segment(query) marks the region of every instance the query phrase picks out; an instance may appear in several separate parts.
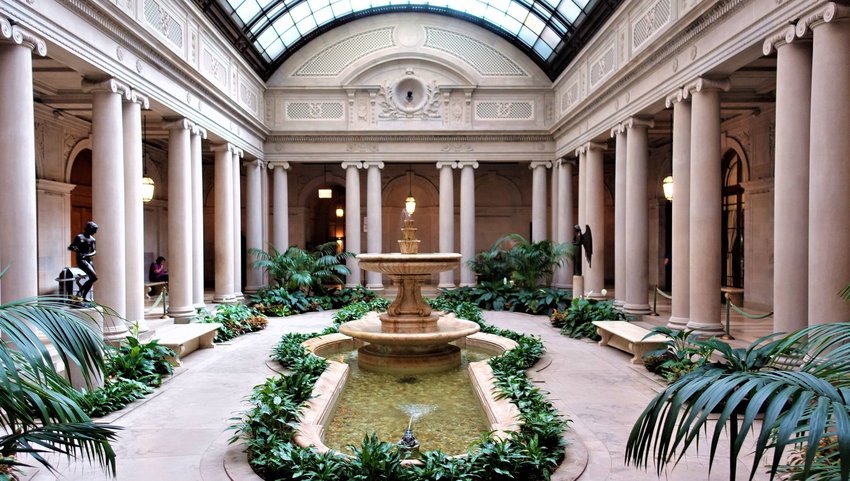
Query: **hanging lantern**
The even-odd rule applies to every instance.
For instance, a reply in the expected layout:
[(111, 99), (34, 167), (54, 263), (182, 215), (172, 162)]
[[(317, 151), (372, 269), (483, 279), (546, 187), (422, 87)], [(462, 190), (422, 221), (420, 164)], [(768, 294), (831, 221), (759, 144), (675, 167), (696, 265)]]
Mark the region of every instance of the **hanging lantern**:
[(662, 185), (664, 196), (668, 201), (672, 201), (673, 197), (673, 176), (666, 176), (663, 180)]
[(318, 189), (318, 198), (323, 199), (331, 199), (333, 196), (332, 189), (328, 188), (322, 188)]
[(409, 195), (405, 200), (405, 211), (406, 211), (408, 215), (413, 215), (414, 212), (416, 207), (416, 202), (415, 198), (411, 195)]
[(335, 209), (335, 213), (337, 218), (341, 218), (344, 217), (344, 209), (340, 206), (339, 206)]
[(153, 199), (154, 195), (155, 187), (155, 183), (151, 177), (146, 176), (142, 178), (142, 185), (141, 189), (142, 199), (145, 203), (149, 202)]

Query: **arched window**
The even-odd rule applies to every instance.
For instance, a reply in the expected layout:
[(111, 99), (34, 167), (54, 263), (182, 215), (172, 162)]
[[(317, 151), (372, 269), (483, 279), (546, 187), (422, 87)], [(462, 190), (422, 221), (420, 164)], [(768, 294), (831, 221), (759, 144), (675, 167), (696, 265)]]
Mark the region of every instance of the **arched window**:
[(746, 163), (735, 149), (730, 149), (724, 154), (722, 162), (723, 169), (722, 218), (722, 248), (723, 258), (721, 274), (721, 286), (744, 288), (744, 219), (745, 213), (744, 190), (741, 183), (746, 181), (748, 176)]

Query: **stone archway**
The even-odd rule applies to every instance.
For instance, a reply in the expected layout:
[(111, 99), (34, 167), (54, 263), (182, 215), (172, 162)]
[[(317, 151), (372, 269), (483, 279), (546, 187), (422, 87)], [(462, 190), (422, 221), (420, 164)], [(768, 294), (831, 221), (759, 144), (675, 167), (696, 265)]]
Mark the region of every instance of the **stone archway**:
[[(70, 158), (69, 167), (67, 175), (68, 182), (76, 186), (71, 193), (70, 225), (72, 235), (82, 232), (84, 224), (92, 219), (92, 150), (87, 147), (74, 151), (75, 156)], [(76, 256), (70, 256), (71, 266), (76, 266)]]

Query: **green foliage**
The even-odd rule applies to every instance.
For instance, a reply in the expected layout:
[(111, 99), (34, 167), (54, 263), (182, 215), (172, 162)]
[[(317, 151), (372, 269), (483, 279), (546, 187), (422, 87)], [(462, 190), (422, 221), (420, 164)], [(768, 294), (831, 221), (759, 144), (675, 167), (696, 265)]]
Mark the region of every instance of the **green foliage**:
[(532, 314), (548, 314), (555, 310), (564, 310), (572, 300), (571, 292), (558, 289), (546, 288), (538, 288), (531, 290), (519, 288), (500, 282), (483, 282), (476, 286), (470, 286), (449, 290), (441, 290), (440, 294), (437, 299), (444, 299), (449, 303), (470, 302), (485, 310), (526, 312)]
[[(720, 436), (725, 430), (731, 439), (729, 457), (737, 460), (747, 436), (756, 436), (750, 480), (759, 469), (766, 454), (773, 453), (768, 464), (771, 475), (782, 472), (792, 479), (846, 481), (850, 476), (850, 322), (812, 326), (771, 341), (772, 336), (760, 339), (746, 349), (735, 349), (717, 340), (706, 341), (707, 345), (724, 355), (720, 361), (704, 363), (669, 386), (652, 400), (633, 426), (627, 445), (626, 462), (646, 468), (651, 460), (660, 476), (668, 464), (677, 462), (691, 445), (705, 434), (710, 451), (709, 464), (713, 463)], [(781, 464), (788, 447), (792, 448), (791, 463)], [(730, 479), (737, 479), (735, 462), (730, 464)], [(707, 420), (710, 413), (718, 414), (717, 420)], [(762, 424), (754, 423), (758, 415)]]
[(338, 311), (333, 316), (333, 322), (338, 325), (347, 322), (361, 318), (367, 313), (371, 311), (376, 311), (381, 312), (386, 311), (391, 302), (384, 297), (376, 297), (370, 301), (354, 303), (344, 307)]
[(353, 303), (373, 300), (376, 296), (374, 292), (361, 286), (357, 286), (353, 288), (330, 288), (324, 294), (309, 296), (300, 289), (292, 290), (282, 287), (270, 287), (261, 289), (255, 294), (250, 297), (252, 307), (261, 313), (281, 317), (308, 312), (342, 308)]
[(265, 270), (277, 285), (290, 291), (301, 290), (307, 295), (321, 294), (325, 292), (324, 284), (328, 283), (341, 284), (344, 276), (350, 275), (350, 270), (344, 265), (346, 260), (354, 255), (349, 252), (336, 253), (337, 245), (334, 241), (320, 245), (311, 252), (292, 246), (282, 253), (273, 248), (268, 252), (259, 249), (249, 249), (249, 254), (255, 257), (253, 267)]
[(564, 265), (572, 254), (573, 246), (569, 243), (558, 244), (547, 240), (536, 242), (530, 242), (518, 234), (509, 234), (497, 240), (489, 250), (479, 253), (468, 262), (473, 271), (477, 273), (479, 283), (492, 282), (500, 282), (504, 279), (510, 279), (519, 289), (534, 290), (540, 284), (547, 284), (556, 268)]
[(148, 386), (157, 387), (161, 385), (163, 376), (172, 374), (173, 370), (169, 360), (175, 356), (174, 351), (167, 347), (160, 345), (156, 339), (146, 343), (141, 343), (137, 337), (130, 336), (118, 349), (114, 350), (108, 358), (104, 373), (106, 377), (117, 377), (140, 382)]
[[(546, 479), (563, 457), (563, 433), (567, 423), (523, 373), (543, 355), (544, 347), (539, 338), (497, 328), (483, 323), (480, 309), (471, 303), (454, 301), (444, 298), (430, 301), (433, 308), (450, 312), (481, 325), (482, 331), (510, 338), (520, 344), (517, 348), (489, 361), (502, 396), (508, 397), (520, 408), (523, 424), (520, 431), (505, 440), (482, 439), (480, 443), (472, 447), (468, 456), (451, 458), (437, 451), (422, 453), (422, 465), (405, 468), (400, 464), (401, 456), (395, 444), (379, 441), (374, 434), (365, 438), (360, 446), (349, 446), (355, 455), (347, 460), (332, 453), (322, 455), (309, 448), (300, 448), (291, 443), (294, 423), (316, 380), (327, 364), (325, 360), (307, 352), (301, 343), (308, 339), (335, 331), (333, 327), (322, 332), (309, 334), (289, 333), (274, 348), (273, 357), (292, 371), (287, 382), (275, 377), (255, 388), (251, 400), (252, 408), (232, 427), (236, 432), (231, 443), (241, 438), (245, 440), (252, 466), (265, 479), (322, 480), (399, 480), (403, 481), (520, 479), (533, 481)], [(389, 301), (379, 298), (369, 302), (355, 303), (337, 312), (336, 323), (357, 319), (369, 311), (385, 309)]]
[(221, 325), (218, 330), (214, 342), (224, 342), (244, 334), (261, 330), (265, 328), (267, 324), (267, 318), (256, 310), (239, 303), (233, 304), (222, 304), (218, 305), (215, 315), (211, 315), (204, 310), (199, 310), (199, 314), (197, 318), (198, 322), (207, 323), (220, 323)]
[(59, 354), (67, 370), (71, 364), (77, 364), (85, 380), (90, 383), (97, 372), (104, 368), (103, 341), (93, 327), (94, 321), (82, 311), (69, 311), (63, 297), (40, 297), (14, 301), (0, 305), (0, 332), (4, 333), (0, 345), (0, 435), (0, 472), (9, 472), (20, 465), (16, 455), (27, 453), (48, 470), (55, 471), (53, 466), (43, 454), (53, 453), (72, 458), (82, 457), (98, 464), (115, 475), (115, 454), (110, 444), (121, 427), (93, 422), (76, 401), (79, 395), (55, 370), (51, 356), (40, 336), (46, 337)]
[(84, 393), (79, 399), (80, 406), (85, 410), (88, 415), (95, 417), (100, 417), (123, 408), (127, 405), (136, 400), (141, 399), (146, 395), (154, 391), (153, 389), (143, 382), (122, 378), (118, 378), (108, 379), (102, 387)]
[(617, 320), (625, 319), (624, 315), (614, 307), (612, 301), (601, 301), (584, 298), (574, 298), (566, 311), (554, 311), (550, 316), (550, 322), (552, 326), (560, 329), (561, 334), (574, 338), (587, 338), (595, 340), (601, 339), (596, 332), (596, 327), (591, 323), (594, 321)]

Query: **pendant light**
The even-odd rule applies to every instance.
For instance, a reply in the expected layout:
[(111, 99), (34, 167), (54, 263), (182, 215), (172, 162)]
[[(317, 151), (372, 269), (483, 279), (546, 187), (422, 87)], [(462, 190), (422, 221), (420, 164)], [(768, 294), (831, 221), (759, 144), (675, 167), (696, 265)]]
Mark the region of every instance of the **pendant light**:
[(143, 166), (143, 174), (141, 192), (143, 202), (148, 203), (154, 198), (155, 184), (151, 177), (147, 176), (146, 169), (146, 163), (147, 159), (146, 152), (146, 146), (144, 141), (144, 137), (146, 132), (146, 117), (143, 116), (142, 146), (143, 154), (142, 158)]
[(326, 169), (326, 165), (323, 165), (323, 187), (318, 189), (318, 199), (331, 199), (333, 196), (333, 192), (331, 188), (327, 187)]
[(405, 200), (405, 210), (409, 216), (412, 216), (415, 211), (416, 205), (416, 201), (412, 194), (412, 177), (413, 175), (412, 166), (410, 166), (410, 170), (408, 171), (409, 185), (409, 193)]

